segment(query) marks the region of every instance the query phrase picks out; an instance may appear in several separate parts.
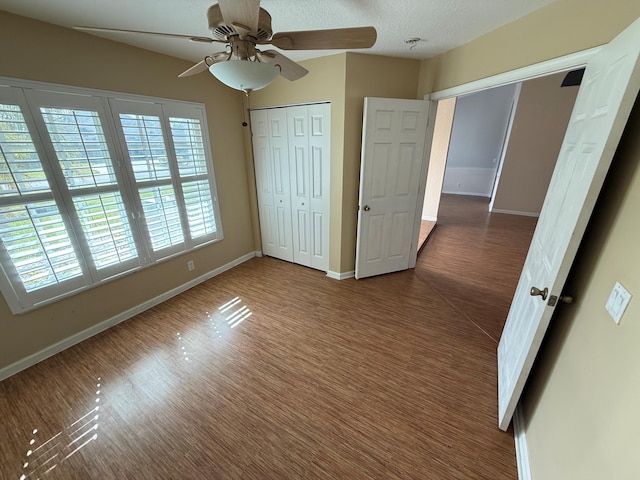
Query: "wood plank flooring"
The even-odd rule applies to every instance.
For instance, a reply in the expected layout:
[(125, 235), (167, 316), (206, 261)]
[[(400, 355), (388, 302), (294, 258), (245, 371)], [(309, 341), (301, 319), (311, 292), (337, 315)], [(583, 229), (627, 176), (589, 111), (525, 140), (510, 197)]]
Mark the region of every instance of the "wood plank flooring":
[(362, 280), (333, 281), (320, 272), (269, 258), (256, 258), (0, 383), (0, 478), (99, 479), (517, 479), (513, 437), (497, 428), (495, 341), (499, 333), (536, 220), (504, 215), (488, 216), (477, 198), (444, 198), (438, 227), (413, 270)]

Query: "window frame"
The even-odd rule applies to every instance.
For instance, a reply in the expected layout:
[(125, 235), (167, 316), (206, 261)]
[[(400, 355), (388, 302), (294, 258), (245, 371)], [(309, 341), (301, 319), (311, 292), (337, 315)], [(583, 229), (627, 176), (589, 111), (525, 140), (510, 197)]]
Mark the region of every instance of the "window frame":
[[(79, 276), (39, 289), (27, 292), (15, 272), (11, 271), (13, 263), (0, 240), (0, 290), (13, 314), (24, 313), (75, 294), (194, 250), (217, 242), (224, 239), (205, 104), (160, 98), (0, 77), (0, 101), (19, 106), (49, 184), (50, 192), (31, 194), (17, 193), (19, 197), (52, 200), (58, 208), (82, 272)], [(169, 248), (154, 252), (144, 218), (144, 211), (138, 194), (139, 186), (133, 173), (119, 115), (120, 109), (113, 106), (129, 106), (132, 114), (145, 115), (149, 112), (159, 117), (170, 171), (169, 183), (173, 186), (178, 208), (183, 240)], [(72, 188), (68, 185), (40, 108), (44, 107), (96, 111), (116, 179), (115, 184)], [(121, 198), (138, 256), (100, 268), (96, 267), (80, 218), (77, 214), (74, 199), (102, 193), (116, 192)], [(181, 186), (191, 180), (180, 175), (170, 118), (177, 118), (197, 121), (200, 127), (206, 173), (196, 176), (201, 181), (206, 178), (211, 200), (209, 212), (213, 213), (212, 229), (193, 239)], [(30, 200), (18, 202), (14, 199), (11, 204), (26, 205)]]

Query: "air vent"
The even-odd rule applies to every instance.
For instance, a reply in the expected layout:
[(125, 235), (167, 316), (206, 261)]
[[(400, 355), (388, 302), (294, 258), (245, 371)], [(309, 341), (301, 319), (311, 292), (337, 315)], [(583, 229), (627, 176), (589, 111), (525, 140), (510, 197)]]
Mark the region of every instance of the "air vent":
[(221, 26), (217, 26), (213, 31), (213, 34), (214, 38), (225, 41), (227, 41), (229, 36), (235, 34), (236, 34), (235, 30), (231, 27), (227, 25), (219, 25)]
[[(207, 14), (209, 28), (214, 38), (227, 42), (230, 36), (238, 34), (232, 26), (225, 23), (218, 4), (214, 4), (208, 9)], [(251, 36), (255, 38), (257, 42), (265, 42), (272, 36), (271, 19), (270, 13), (260, 7), (257, 32), (252, 32)]]

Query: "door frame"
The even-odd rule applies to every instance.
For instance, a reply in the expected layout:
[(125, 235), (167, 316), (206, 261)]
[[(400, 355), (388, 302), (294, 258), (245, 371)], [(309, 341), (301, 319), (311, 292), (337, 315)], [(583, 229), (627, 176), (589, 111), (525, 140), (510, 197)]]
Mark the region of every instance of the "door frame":
[(511, 84), (566, 71), (572, 69), (586, 66), (587, 61), (603, 47), (599, 46), (558, 57), (550, 60), (544, 61), (466, 83), (461, 85), (446, 89), (440, 90), (424, 96), (425, 99), (437, 100), (469, 94), (496, 87)]
[[(429, 99), (432, 103), (429, 113), (429, 121), (425, 144), (425, 153), (427, 157), (423, 164), (420, 180), (420, 188), (418, 196), (418, 210), (422, 210), (426, 188), (427, 174), (433, 137), (433, 130), (438, 101), (459, 96), (478, 92), (497, 87), (525, 81), (583, 67), (591, 57), (601, 50), (602, 46), (597, 46), (552, 59), (533, 64), (449, 88), (437, 91), (423, 96), (424, 101)], [(417, 245), (420, 231), (421, 215), (416, 215), (409, 268), (414, 268), (417, 260)]]
[(500, 180), (508, 146), (512, 129), (514, 123), (516, 111), (522, 86), (522, 82), (518, 82), (515, 88), (506, 128), (503, 138), (498, 165), (496, 170), (489, 203), (489, 212), (493, 211), (493, 207)]

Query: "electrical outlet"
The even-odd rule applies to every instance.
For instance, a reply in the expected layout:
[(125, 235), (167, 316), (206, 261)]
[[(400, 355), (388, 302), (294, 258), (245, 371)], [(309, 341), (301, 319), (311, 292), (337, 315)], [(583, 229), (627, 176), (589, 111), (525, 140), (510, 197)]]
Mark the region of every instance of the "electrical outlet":
[(190, 260), (187, 262), (187, 266), (189, 271), (193, 271), (195, 268), (194, 261), (192, 260)]
[(606, 304), (606, 309), (614, 320), (616, 324), (619, 324), (623, 314), (632, 296), (629, 291), (618, 282), (617, 281)]

